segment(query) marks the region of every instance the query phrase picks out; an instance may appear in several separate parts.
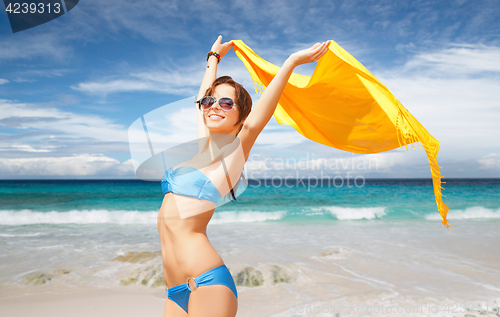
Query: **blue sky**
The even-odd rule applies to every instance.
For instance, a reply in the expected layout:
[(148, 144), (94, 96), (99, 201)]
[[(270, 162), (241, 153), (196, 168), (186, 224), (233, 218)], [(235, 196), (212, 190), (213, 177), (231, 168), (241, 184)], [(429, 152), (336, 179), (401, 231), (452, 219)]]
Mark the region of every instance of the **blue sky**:
[[(196, 94), (204, 72), (206, 55), (219, 33), (224, 40), (241, 39), (266, 60), (280, 66), (289, 54), (320, 41), (335, 40), (362, 63), (383, 83), (441, 144), (438, 160), (444, 177), (500, 177), (500, 125), (496, 124), (500, 116), (500, 1), (250, 1), (197, 1), (121, 0), (111, 1), (83, 0), (66, 15), (37, 27), (13, 34), (6, 14), (0, 14), (0, 178), (134, 178), (134, 172), (128, 145), (128, 127), (140, 116), (167, 104)], [(369, 177), (431, 177), (426, 154), (417, 145), (416, 150), (399, 149), (372, 155), (356, 155), (317, 144), (304, 138), (291, 127), (278, 125), (273, 118), (257, 141), (247, 167), (255, 177), (286, 173), (277, 167), (285, 158), (337, 160), (343, 167), (333, 173)], [(218, 75), (230, 75), (245, 86), (257, 101), (250, 75), (231, 50), (220, 64)], [(378, 167), (362, 170), (351, 167), (364, 160), (376, 161)], [(191, 129), (194, 117), (188, 111), (178, 118)], [(315, 67), (311, 64), (300, 66), (296, 72), (310, 75)]]

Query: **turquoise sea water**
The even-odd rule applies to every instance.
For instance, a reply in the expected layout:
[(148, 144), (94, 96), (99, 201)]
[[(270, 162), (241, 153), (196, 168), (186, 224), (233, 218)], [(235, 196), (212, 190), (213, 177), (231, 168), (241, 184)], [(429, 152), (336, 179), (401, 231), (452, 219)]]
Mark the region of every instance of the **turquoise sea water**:
[[(316, 222), (358, 220), (385, 221), (398, 220), (439, 220), (431, 179), (368, 179), (335, 184), (298, 182), (289, 179), (287, 184), (269, 180), (251, 180), (245, 192), (238, 198), (236, 203), (229, 203), (217, 209), (215, 219), (227, 218), (226, 221), (252, 221), (252, 213), (256, 221), (302, 222), (307, 221)], [(136, 180), (2, 180), (0, 184), (0, 225), (24, 225), (40, 223), (123, 223), (150, 222), (160, 207), (163, 195), (159, 183)], [(445, 179), (443, 194), (445, 203), (450, 207), (449, 219), (471, 219), (500, 218), (500, 179)], [(237, 217), (244, 213), (245, 217)]]

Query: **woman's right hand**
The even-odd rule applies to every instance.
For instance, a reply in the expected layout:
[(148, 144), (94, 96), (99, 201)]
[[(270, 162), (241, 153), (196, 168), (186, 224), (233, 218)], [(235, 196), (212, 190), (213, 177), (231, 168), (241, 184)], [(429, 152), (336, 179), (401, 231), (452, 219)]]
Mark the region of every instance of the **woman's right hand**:
[(212, 46), (211, 51), (214, 51), (220, 54), (221, 59), (234, 45), (232, 41), (226, 42), (222, 44), (221, 45), (222, 37), (220, 34), (219, 36), (215, 42)]

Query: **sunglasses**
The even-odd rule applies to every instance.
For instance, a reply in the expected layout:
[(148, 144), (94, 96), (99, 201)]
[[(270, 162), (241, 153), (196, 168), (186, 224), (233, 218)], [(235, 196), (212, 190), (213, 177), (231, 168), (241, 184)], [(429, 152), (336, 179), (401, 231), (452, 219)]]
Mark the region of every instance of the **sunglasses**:
[[(202, 110), (208, 110), (215, 104), (217, 100), (215, 97), (211, 96), (204, 96), (198, 101), (197, 102)], [(218, 99), (218, 103), (220, 107), (223, 111), (228, 111), (232, 110), (234, 106), (236, 106), (233, 99), (229, 97), (223, 97)]]

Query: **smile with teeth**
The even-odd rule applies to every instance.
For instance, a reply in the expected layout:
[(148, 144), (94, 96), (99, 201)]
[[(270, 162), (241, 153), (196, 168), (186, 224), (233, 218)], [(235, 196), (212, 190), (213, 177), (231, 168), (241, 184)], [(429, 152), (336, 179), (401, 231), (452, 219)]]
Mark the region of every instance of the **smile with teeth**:
[(210, 113), (209, 118), (213, 119), (218, 120), (224, 119), (224, 117), (216, 114), (211, 114)]

